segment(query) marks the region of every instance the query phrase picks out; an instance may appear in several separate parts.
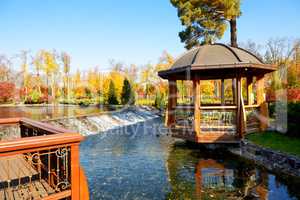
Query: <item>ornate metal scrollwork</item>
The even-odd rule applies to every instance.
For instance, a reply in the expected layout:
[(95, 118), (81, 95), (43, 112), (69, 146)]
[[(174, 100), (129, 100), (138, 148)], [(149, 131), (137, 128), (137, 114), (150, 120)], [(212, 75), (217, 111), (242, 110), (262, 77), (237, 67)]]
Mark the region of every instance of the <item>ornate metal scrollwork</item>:
[(56, 185), (55, 189), (56, 191), (60, 191), (68, 189), (70, 187), (70, 183), (66, 180), (61, 182), (60, 182)]
[(67, 154), (68, 149), (65, 147), (64, 148), (60, 148), (55, 151), (56, 156), (60, 158), (65, 157)]

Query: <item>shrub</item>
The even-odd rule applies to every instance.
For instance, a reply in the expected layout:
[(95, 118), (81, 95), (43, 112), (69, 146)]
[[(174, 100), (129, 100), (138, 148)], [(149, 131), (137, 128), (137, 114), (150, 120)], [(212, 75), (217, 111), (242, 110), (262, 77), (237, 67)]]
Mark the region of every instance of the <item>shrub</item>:
[(79, 100), (78, 101), (78, 105), (86, 107), (90, 105), (92, 102), (90, 99), (81, 99)]
[(47, 103), (51, 102), (51, 98), (46, 94), (48, 93), (43, 93), (42, 89), (40, 93), (37, 89), (33, 89), (35, 90), (31, 90), (26, 97), (24, 103), (27, 104), (36, 104)]
[(277, 109), (286, 109), (285, 106), (288, 106), (287, 107), (287, 127), (288, 129), (286, 134), (290, 136), (296, 137), (300, 138), (300, 115), (300, 102), (289, 102), (287, 105), (283, 102), (276, 102), (276, 104), (274, 103), (269, 104), (269, 114), (272, 118), (276, 117), (276, 107), (277, 105)]
[(15, 85), (14, 83), (6, 82), (1, 82), (0, 85), (0, 103), (9, 103), (13, 101), (15, 89)]
[(299, 137), (300, 139), (300, 106), (300, 102), (292, 102), (288, 103), (288, 113), (287, 111), (288, 119), (288, 130), (287, 134), (291, 136)]

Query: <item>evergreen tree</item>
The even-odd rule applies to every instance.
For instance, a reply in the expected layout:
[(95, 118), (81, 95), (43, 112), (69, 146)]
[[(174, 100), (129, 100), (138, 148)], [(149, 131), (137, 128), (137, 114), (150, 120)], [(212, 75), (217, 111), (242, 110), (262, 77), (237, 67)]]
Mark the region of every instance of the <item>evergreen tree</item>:
[(114, 83), (112, 82), (114, 81), (110, 81), (108, 95), (108, 99), (107, 97), (108, 101), (108, 104), (113, 105), (117, 105), (118, 103), (116, 92)]
[(121, 96), (121, 101), (123, 105), (126, 104), (131, 103), (130, 101), (133, 99), (131, 98), (133, 93), (132, 90), (131, 85), (127, 78), (125, 78), (123, 82), (123, 86)]
[(188, 0), (171, 0), (172, 5), (177, 8), (178, 13), (178, 17), (180, 18), (182, 25), (186, 27), (185, 30), (181, 31), (179, 34), (181, 41), (185, 43), (187, 49), (189, 49), (200, 44), (205, 44), (214, 42), (216, 39), (220, 39), (223, 35), (227, 27), (227, 22), (229, 21), (231, 33), (231, 46), (237, 46), (236, 25), (236, 18), (240, 16), (240, 0), (196, 0), (192, 1)]
[(165, 106), (165, 98), (163, 93), (157, 92), (155, 98), (154, 106), (159, 109), (163, 109)]

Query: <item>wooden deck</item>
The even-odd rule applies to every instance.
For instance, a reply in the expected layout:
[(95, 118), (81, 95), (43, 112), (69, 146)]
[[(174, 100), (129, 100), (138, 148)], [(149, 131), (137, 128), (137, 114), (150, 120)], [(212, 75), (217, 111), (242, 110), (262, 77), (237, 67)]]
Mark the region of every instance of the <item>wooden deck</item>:
[(38, 172), (27, 162), (22, 154), (17, 155), (1, 157), (0, 160), (0, 184), (8, 181), (12, 182), (15, 180), (24, 179), (27, 177), (34, 177), (38, 175)]
[[(47, 197), (50, 195), (55, 194), (55, 190), (43, 179), (37, 181), (39, 174), (29, 163), (22, 154), (17, 154), (19, 155), (0, 157), (0, 199), (10, 200), (33, 199), (39, 199)], [(22, 185), (18, 185), (21, 181)]]
[(30, 183), (25, 184), (21, 184), (23, 185), (19, 187), (14, 187), (4, 188), (0, 190), (0, 199), (11, 200), (19, 200), (36, 199), (40, 199), (48, 197), (55, 194), (55, 190), (52, 188), (50, 186), (45, 180), (40, 180), (42, 181), (34, 181)]

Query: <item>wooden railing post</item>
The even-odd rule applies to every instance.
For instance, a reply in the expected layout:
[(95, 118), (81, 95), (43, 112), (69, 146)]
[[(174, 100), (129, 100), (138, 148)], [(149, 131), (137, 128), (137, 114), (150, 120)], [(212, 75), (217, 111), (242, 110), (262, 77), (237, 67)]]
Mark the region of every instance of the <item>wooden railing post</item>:
[(176, 80), (170, 79), (168, 80), (169, 88), (168, 103), (166, 112), (165, 125), (168, 127), (172, 125), (174, 125), (175, 121), (175, 110), (177, 103), (177, 91)]
[(237, 106), (236, 123), (236, 127), (237, 133), (240, 138), (243, 138), (243, 136), (245, 132), (245, 126), (246, 122), (245, 117), (245, 111), (243, 99), (242, 94), (242, 84), (241, 77), (239, 74), (236, 80), (237, 84), (236, 90), (237, 98)]
[(200, 108), (201, 104), (201, 97), (200, 80), (198, 79), (194, 79), (193, 82), (194, 98), (195, 98), (194, 107), (194, 130), (196, 134), (196, 138), (198, 136), (200, 136), (201, 132), (201, 120), (200, 118), (201, 112)]
[(261, 131), (265, 131), (267, 128), (269, 124), (268, 111), (268, 106), (265, 99), (264, 86), (264, 76), (258, 76), (260, 77), (256, 77), (257, 82), (256, 86), (257, 86), (256, 90), (257, 96), (257, 103), (260, 107), (260, 114), (259, 118), (260, 122), (260, 129)]
[(225, 80), (223, 79), (221, 79), (221, 105), (224, 106), (225, 104)]
[(253, 99), (253, 78), (252, 76), (248, 76), (247, 79), (247, 103), (248, 105), (252, 105), (254, 104)]
[(76, 143), (71, 145), (71, 199), (74, 200), (79, 200), (80, 198), (80, 166), (79, 159), (80, 161), (79, 154), (79, 143)]

